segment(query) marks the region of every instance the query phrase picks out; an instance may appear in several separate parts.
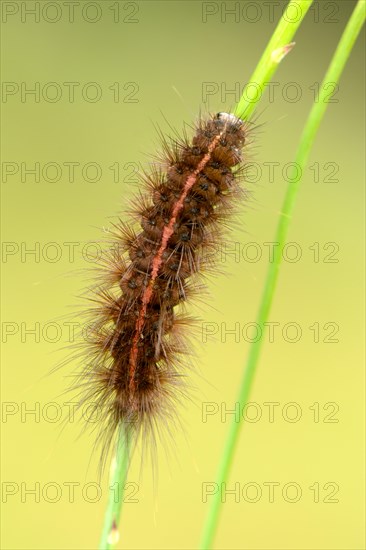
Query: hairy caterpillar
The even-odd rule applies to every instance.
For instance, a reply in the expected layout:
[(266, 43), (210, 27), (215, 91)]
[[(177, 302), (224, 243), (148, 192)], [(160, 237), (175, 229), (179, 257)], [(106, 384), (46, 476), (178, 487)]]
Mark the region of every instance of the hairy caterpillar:
[(182, 360), (188, 351), (183, 330), (191, 319), (177, 309), (195, 292), (199, 275), (213, 268), (212, 257), (208, 252), (220, 238), (227, 219), (244, 192), (240, 185), (245, 165), (241, 150), (248, 144), (249, 124), (227, 112), (199, 119), (193, 138), (163, 140), (163, 153), (159, 161), (154, 164), (150, 173), (143, 172), (144, 191), (133, 201), (132, 215), (135, 225), (120, 222), (115, 225), (114, 237), (117, 247), (107, 255), (105, 263), (106, 277), (103, 285), (99, 286), (94, 299), (97, 303), (88, 345), (91, 358), (80, 377), (84, 395), (83, 400), (96, 402), (103, 412), (103, 422), (99, 436), (107, 450), (117, 428), (122, 426), (125, 437), (141, 432), (153, 433), (160, 427), (160, 423), (174, 417), (174, 402), (184, 389)]

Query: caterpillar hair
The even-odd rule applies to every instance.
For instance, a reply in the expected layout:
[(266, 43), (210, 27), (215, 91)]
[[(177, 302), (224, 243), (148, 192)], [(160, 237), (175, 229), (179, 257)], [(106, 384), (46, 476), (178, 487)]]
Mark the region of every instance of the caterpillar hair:
[(197, 291), (200, 275), (213, 270), (212, 249), (221, 238), (234, 209), (246, 193), (241, 185), (246, 164), (242, 150), (249, 144), (250, 123), (227, 113), (202, 116), (195, 125), (193, 138), (163, 138), (162, 153), (149, 172), (141, 172), (142, 188), (131, 204), (131, 224), (120, 221), (114, 225), (113, 240), (116, 245), (105, 254), (103, 283), (97, 286), (92, 298), (97, 305), (92, 311), (93, 318), (87, 344), (88, 360), (78, 378), (77, 385), (82, 391), (81, 403), (93, 401), (101, 409), (98, 437), (103, 449), (102, 456), (106, 455), (118, 428), (126, 438), (136, 440), (139, 433), (155, 436), (163, 425), (169, 429), (175, 420), (176, 399), (185, 394), (184, 359), (189, 351), (185, 331), (191, 320), (182, 309), (185, 302)]

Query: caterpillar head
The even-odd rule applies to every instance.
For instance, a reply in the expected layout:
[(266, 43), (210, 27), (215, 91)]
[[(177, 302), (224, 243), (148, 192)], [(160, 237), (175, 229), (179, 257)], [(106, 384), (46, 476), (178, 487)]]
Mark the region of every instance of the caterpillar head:
[(223, 122), (231, 125), (240, 126), (243, 124), (243, 121), (232, 114), (230, 113), (220, 112), (216, 114), (216, 119), (217, 119)]

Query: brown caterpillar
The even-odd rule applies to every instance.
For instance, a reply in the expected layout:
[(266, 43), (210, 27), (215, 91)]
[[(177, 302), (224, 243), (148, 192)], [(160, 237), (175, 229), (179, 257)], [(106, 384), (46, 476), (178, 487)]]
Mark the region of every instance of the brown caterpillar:
[(115, 226), (114, 238), (118, 246), (106, 259), (106, 282), (97, 291), (98, 306), (88, 344), (92, 359), (81, 376), (81, 385), (86, 387), (83, 401), (95, 401), (103, 410), (100, 436), (107, 450), (117, 428), (122, 425), (126, 437), (141, 431), (150, 432), (160, 428), (160, 420), (174, 419), (174, 401), (183, 391), (182, 358), (189, 352), (180, 328), (189, 323), (189, 318), (177, 312), (177, 307), (193, 294), (199, 273), (212, 269), (212, 256), (207, 253), (221, 237), (225, 221), (244, 192), (239, 185), (245, 164), (242, 157), (242, 149), (248, 142), (248, 124), (228, 113), (219, 113), (199, 120), (191, 143), (186, 136), (180, 140), (163, 141), (163, 154), (159, 163), (154, 163), (151, 174), (143, 173), (145, 192), (134, 200), (133, 215), (140, 227), (135, 229), (121, 222)]

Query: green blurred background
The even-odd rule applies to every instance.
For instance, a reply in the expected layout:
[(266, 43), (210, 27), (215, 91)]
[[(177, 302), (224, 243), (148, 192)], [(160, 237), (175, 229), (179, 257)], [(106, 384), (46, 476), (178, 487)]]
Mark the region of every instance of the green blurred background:
[[(92, 452), (93, 437), (79, 435), (81, 425), (70, 421), (60, 433), (70, 396), (63, 394), (73, 365), (48, 376), (50, 369), (68, 355), (70, 314), (84, 304), (77, 296), (85, 287), (97, 248), (104, 232), (137, 188), (134, 172), (137, 162), (147, 166), (158, 142), (156, 125), (166, 133), (196, 119), (198, 112), (229, 110), (254, 68), (286, 4), (282, 2), (104, 1), (94, 2), (2, 2), (3, 129), (2, 164), (2, 194), (3, 278), (2, 301), (3, 356), (2, 369), (2, 548), (7, 549), (92, 549), (98, 544), (107, 494), (107, 475), (100, 481), (101, 495), (96, 489), (98, 458)], [(364, 33), (357, 43), (318, 134), (304, 178), (288, 240), (296, 243), (283, 263), (271, 318), (275, 331), (272, 343), (267, 335), (247, 414), (257, 421), (244, 424), (227, 489), (238, 493), (227, 493), (215, 542), (215, 548), (270, 550), (291, 549), (364, 549), (364, 315), (363, 310), (364, 248), (362, 243), (364, 183)], [(268, 252), (274, 233), (286, 186), (286, 166), (293, 160), (301, 131), (329, 61), (355, 1), (315, 2), (296, 36), (296, 46), (275, 75), (275, 84), (259, 106), (261, 125), (251, 155), (253, 163), (250, 204), (242, 209), (237, 228), (229, 233), (227, 247), (234, 247), (236, 255), (222, 255), (217, 268), (225, 272), (209, 282), (210, 298), (189, 310), (211, 325), (199, 325), (195, 365), (198, 375), (192, 374), (195, 403), (186, 402), (178, 411), (187, 434), (177, 433), (169, 455), (159, 446), (157, 475), (155, 479), (148, 457), (136, 458), (130, 473), (130, 496), (123, 509), (120, 549), (196, 549), (211, 497), (203, 498), (205, 483), (213, 483), (231, 417), (224, 412), (234, 407), (255, 319), (269, 258)], [(39, 163), (39, 177), (26, 171)], [(209, 402), (212, 415), (202, 418)], [(215, 332), (208, 341), (203, 337), (208, 330)], [(296, 251), (298, 261), (289, 261)]]

